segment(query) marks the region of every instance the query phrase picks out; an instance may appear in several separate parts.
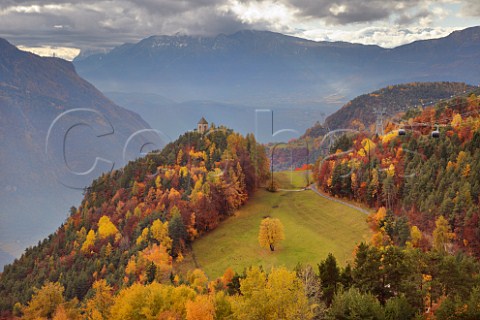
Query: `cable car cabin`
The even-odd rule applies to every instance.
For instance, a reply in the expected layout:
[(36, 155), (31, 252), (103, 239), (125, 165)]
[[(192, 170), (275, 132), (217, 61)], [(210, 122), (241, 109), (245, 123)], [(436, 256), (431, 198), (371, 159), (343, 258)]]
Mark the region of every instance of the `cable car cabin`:
[(434, 138), (438, 138), (440, 137), (440, 133), (438, 129), (437, 129), (433, 131), (432, 130), (431, 137)]
[(401, 136), (402, 136), (406, 135), (406, 131), (403, 129), (399, 129), (398, 131), (398, 135)]

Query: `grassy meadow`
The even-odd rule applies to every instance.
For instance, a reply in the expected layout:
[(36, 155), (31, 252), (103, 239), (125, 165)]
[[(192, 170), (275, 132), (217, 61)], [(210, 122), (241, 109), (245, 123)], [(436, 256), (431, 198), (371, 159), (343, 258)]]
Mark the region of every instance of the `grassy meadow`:
[[(315, 266), (320, 260), (325, 259), (329, 252), (333, 252), (341, 266), (352, 259), (352, 251), (357, 243), (369, 239), (371, 235), (365, 219), (365, 214), (343, 205), (320, 197), (310, 190), (296, 192), (280, 191), (273, 193), (260, 189), (235, 215), (222, 222), (215, 230), (194, 241), (192, 249), (198, 266), (204, 270), (211, 279), (222, 275), (227, 268), (231, 267), (239, 273), (246, 267), (253, 265), (262, 265), (266, 270), (271, 267), (283, 265), (292, 269), (298, 262), (311, 264)], [(260, 247), (258, 241), (258, 235), (260, 222), (265, 215), (280, 219), (285, 228), (285, 240), (280, 243), (274, 252)], [(293, 189), (305, 186), (305, 172), (281, 172), (274, 175), (282, 189)], [(179, 268), (185, 270), (196, 267), (191, 252)]]

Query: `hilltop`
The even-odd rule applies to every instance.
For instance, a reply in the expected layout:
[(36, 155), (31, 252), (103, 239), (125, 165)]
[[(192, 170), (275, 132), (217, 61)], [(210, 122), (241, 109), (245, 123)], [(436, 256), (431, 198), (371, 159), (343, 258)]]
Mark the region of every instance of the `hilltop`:
[(325, 127), (331, 130), (337, 129), (352, 128), (356, 129), (369, 128), (375, 121), (374, 110), (385, 110), (384, 118), (387, 119), (402, 112), (418, 108), (435, 105), (440, 100), (471, 92), (477, 88), (477, 87), (463, 83), (453, 82), (416, 82), (389, 86), (357, 97), (350, 101), (337, 111), (326, 118)]
[(192, 241), (198, 236), (211, 230), (246, 202), (255, 189), (264, 182), (268, 174), (268, 161), (262, 147), (257, 144), (252, 134), (244, 137), (224, 127), (216, 128), (211, 127), (208, 133), (191, 132), (183, 135), (162, 150), (130, 162), (125, 167), (99, 176), (85, 191), (85, 195), (79, 207), (71, 207), (69, 216), (59, 228), (36, 246), (28, 248), (23, 256), (11, 265), (6, 266), (0, 280), (0, 311), (11, 310), (16, 301), (24, 304), (31, 298), (34, 287), (41, 287), (46, 281), (57, 282), (64, 286), (66, 299), (78, 298), (82, 300), (92, 288), (94, 281), (105, 278), (115, 289), (138, 282), (167, 279), (174, 273), (175, 260), (181, 260)]

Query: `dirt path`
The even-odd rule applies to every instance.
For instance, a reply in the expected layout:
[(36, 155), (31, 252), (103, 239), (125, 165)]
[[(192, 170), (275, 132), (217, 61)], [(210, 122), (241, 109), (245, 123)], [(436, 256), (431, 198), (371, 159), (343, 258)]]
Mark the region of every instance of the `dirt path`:
[(362, 208), (336, 198), (328, 196), (320, 192), (315, 185), (316, 184), (311, 184), (309, 188), (315, 192), (318, 195), (322, 197), (335, 202), (340, 203), (358, 211), (359, 211), (367, 215), (371, 213), (371, 212)]

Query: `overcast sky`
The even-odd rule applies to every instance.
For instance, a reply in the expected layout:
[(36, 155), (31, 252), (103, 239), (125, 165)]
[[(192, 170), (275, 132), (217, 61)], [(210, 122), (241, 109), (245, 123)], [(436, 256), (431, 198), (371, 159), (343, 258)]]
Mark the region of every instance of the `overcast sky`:
[(55, 54), (70, 60), (81, 50), (106, 50), (126, 42), (136, 42), (151, 35), (168, 34), (215, 35), (219, 33), (229, 34), (242, 29), (254, 29), (274, 31), (315, 40), (342, 41), (393, 47), (420, 39), (436, 38), (448, 35), (452, 31), (480, 24), (480, 0), (276, 0), (126, 0), (0, 0), (0, 36), (20, 47), (45, 55)]

